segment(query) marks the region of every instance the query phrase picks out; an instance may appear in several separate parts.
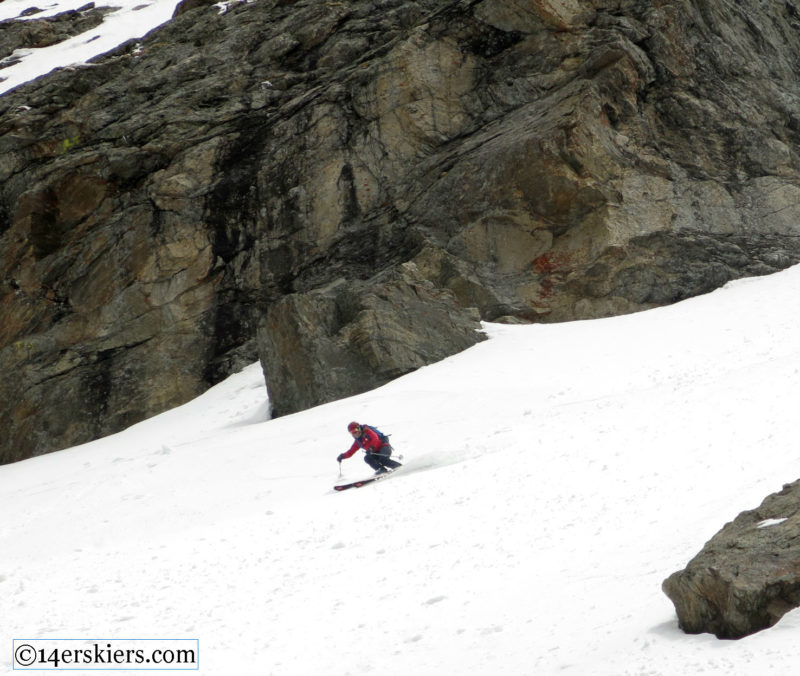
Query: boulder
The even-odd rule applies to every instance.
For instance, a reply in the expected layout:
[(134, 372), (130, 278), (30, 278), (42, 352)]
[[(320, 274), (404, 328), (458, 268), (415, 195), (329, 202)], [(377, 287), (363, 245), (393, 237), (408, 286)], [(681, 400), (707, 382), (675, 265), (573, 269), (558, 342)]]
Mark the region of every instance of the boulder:
[(783, 487), (781, 491), (767, 497), (757, 509), (744, 512), (722, 528), (682, 570), (673, 574), (663, 582), (663, 590), (675, 606), (681, 628), (688, 633), (708, 632), (725, 639), (737, 639), (772, 626), (788, 612), (800, 605), (800, 480)]
[(422, 276), (414, 263), (406, 263), (364, 282), (340, 280), (325, 288), (286, 296), (270, 308), (260, 330), (259, 349), (274, 415), (290, 413), (377, 387), (393, 379), (463, 350), (484, 339), (477, 310), (459, 306), (452, 292), (436, 287)]

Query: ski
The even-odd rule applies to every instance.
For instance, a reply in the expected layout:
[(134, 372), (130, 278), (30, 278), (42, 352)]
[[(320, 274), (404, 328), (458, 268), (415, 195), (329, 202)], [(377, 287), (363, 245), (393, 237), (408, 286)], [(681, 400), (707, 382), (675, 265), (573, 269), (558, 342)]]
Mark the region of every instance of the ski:
[(333, 487), (335, 491), (343, 491), (352, 488), (359, 488), (363, 486), (385, 478), (393, 474), (395, 470), (391, 470), (383, 474), (366, 478), (361, 480), (345, 484), (336, 485)]

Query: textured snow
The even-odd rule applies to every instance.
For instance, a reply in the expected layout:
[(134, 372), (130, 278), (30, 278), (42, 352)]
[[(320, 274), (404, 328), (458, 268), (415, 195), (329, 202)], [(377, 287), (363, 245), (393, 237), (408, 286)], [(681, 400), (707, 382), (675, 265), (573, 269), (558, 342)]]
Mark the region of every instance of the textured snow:
[[(797, 477), (800, 385), (800, 267), (776, 275), (734, 283), (714, 293), (659, 310), (610, 319), (554, 325), (485, 327), (491, 339), (438, 364), (424, 368), (375, 391), (271, 421), (261, 368), (255, 364), (187, 405), (92, 444), (1, 467), (0, 635), (7, 638), (38, 637), (196, 638), (200, 640), (201, 672), (209, 674), (417, 674), (463, 673), (641, 675), (794, 673), (800, 666), (798, 613), (790, 613), (775, 627), (737, 642), (681, 633), (661, 580), (684, 565), (723, 524)], [(406, 458), (405, 467), (386, 481), (338, 494), (336, 456), (350, 445), (346, 425), (352, 418), (380, 426)], [(343, 463), (346, 480), (371, 473), (358, 456)], [(10, 667), (10, 654), (0, 653), (0, 666)]]
[[(682, 634), (660, 585), (665, 576), (682, 567), (722, 525), (798, 476), (800, 383), (800, 269), (734, 283), (714, 293), (663, 309), (608, 320), (522, 327), (486, 325), (491, 340), (375, 391), (271, 421), (261, 368), (255, 364), (183, 407), (91, 444), (0, 468), (0, 636), (8, 640), (0, 665), (10, 672), (12, 638), (197, 638), (203, 674), (508, 674), (622, 676), (758, 676), (798, 672), (800, 617), (795, 610), (773, 628), (736, 642)], [(59, 45), (14, 55), (20, 63), (0, 70), (0, 94), (59, 66), (83, 63), (168, 21), (176, 1), (113, 0), (116, 10), (97, 29)], [(339, 478), (336, 456), (350, 445), (345, 425), (354, 418), (388, 431), (406, 466), (389, 480), (340, 494), (331, 490)], [(30, 0), (1, 1), (0, 20), (20, 17)], [(347, 480), (366, 476), (370, 471), (357, 456), (344, 463)], [(81, 7), (84, 0), (40, 5), (48, 14)]]

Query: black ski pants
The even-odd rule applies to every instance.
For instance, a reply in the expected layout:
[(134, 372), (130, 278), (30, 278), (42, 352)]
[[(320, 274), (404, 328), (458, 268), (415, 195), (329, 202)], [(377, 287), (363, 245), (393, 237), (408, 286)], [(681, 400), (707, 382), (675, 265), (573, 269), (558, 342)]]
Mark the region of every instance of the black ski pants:
[(382, 467), (386, 467), (388, 469), (395, 469), (401, 466), (401, 464), (391, 459), (392, 447), (387, 445), (383, 447), (376, 452), (369, 452), (365, 453), (364, 460), (372, 469), (376, 471)]

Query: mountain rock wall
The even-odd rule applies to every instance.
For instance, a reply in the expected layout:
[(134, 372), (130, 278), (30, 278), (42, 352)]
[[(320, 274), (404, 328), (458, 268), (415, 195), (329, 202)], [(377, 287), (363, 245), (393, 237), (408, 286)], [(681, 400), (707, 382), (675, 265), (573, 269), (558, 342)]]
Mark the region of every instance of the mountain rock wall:
[[(192, 397), (249, 361), (261, 357), (276, 413), (285, 413), (372, 386), (481, 340), (478, 320), (563, 321), (636, 311), (706, 292), (736, 277), (774, 272), (800, 259), (800, 3), (614, 0), (355, 0), (345, 3), (310, 0), (262, 0), (225, 6), (186, 0), (168, 25), (84, 67), (63, 69), (0, 97), (0, 360), (5, 377), (0, 385), (0, 461), (17, 460), (105, 435)], [(368, 381), (348, 382), (343, 368), (302, 381), (297, 364), (316, 363), (334, 343), (337, 355), (381, 354), (393, 331), (395, 344), (411, 345), (405, 356), (370, 362)], [(432, 334), (419, 318), (407, 321), (413, 295), (436, 300)], [(326, 325), (318, 319), (332, 307), (359, 309)], [(359, 313), (371, 313), (380, 329), (371, 333)], [(309, 340), (286, 340), (301, 325)]]

